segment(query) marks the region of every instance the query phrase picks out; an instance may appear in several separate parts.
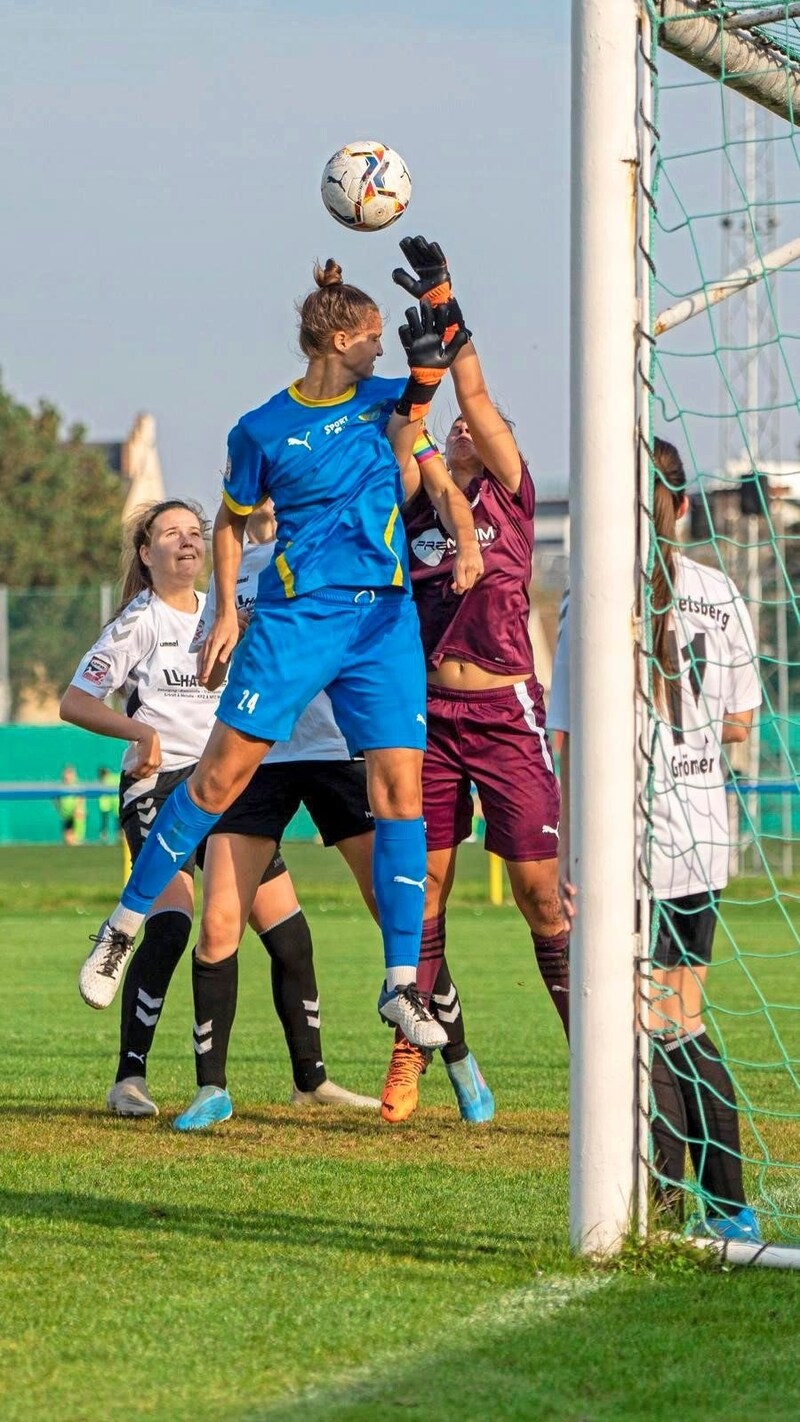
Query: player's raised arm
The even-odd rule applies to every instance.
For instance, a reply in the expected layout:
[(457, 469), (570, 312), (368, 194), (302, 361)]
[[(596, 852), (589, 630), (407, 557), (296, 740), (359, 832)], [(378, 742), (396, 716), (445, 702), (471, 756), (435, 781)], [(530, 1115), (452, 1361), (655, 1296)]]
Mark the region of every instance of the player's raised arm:
[(404, 467), (412, 452), (421, 421), (425, 419), (434, 396), (442, 380), (468, 338), (465, 330), (448, 326), (447, 308), (436, 309), (424, 302), (418, 311), (414, 306), (405, 310), (406, 322), (398, 331), (409, 363), (409, 378), (405, 389), (388, 423), (387, 434), (400, 466)]
[(459, 343), (451, 368), (459, 407), (468, 425), (476, 450), (486, 467), (510, 492), (517, 492), (522, 476), (520, 455), (512, 432), (490, 397), (470, 332), (466, 330), (458, 303), (452, 299), (452, 284), (445, 257), (438, 243), (430, 243), (423, 237), (405, 238), (400, 244), (403, 254), (413, 269), (415, 277), (400, 267), (393, 272), (393, 280), (404, 289), (434, 309), (448, 344), (459, 334)]

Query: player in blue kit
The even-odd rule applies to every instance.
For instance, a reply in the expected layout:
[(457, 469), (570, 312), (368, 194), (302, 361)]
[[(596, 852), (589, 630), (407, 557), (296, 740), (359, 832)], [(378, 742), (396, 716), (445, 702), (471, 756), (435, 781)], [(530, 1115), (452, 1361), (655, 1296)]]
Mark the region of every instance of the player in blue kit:
[[(373, 877), (384, 942), (386, 977), (379, 1001), (380, 1014), (420, 1047), (443, 1046), (447, 1036), (415, 990), (425, 890), (426, 854), (421, 805), (421, 763), (426, 740), (425, 671), (417, 618), (410, 592), (406, 545), (399, 509), (404, 497), (402, 478), (434, 392), (467, 337), (429, 306), (408, 310), (404, 341), (411, 372), (406, 382), (373, 377), (374, 362), (382, 355), (380, 313), (369, 295), (342, 282), (341, 269), (332, 260), (314, 272), (318, 287), (301, 306), (299, 342), (309, 362), (304, 377), (240, 420), (230, 435), (228, 466), (212, 544), (219, 610), (203, 651), (199, 679), (205, 683), (216, 662), (230, 659), (239, 636), (234, 595), (246, 518), (268, 496), (274, 501), (280, 534), (274, 559), (262, 575), (252, 621), (235, 657), (212, 734), (194, 773), (163, 807), (118, 906), (101, 928), (81, 973), (81, 991), (96, 1005), (96, 979), (105, 978), (109, 1002), (148, 905), (245, 786), (271, 744), (289, 738), (298, 716), (318, 692), (326, 689), (351, 752), (364, 751), (375, 834)], [(479, 577), (481, 565), (468, 503), (448, 479), (430, 492), (456, 539), (461, 557), (454, 581), (463, 592)], [(224, 1016), (236, 957), (219, 964), (219, 1012)]]

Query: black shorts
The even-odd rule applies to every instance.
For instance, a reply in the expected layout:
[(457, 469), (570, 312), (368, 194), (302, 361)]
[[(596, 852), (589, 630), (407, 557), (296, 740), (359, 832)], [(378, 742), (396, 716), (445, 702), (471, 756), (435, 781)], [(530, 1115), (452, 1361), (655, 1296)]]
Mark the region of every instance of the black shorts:
[(720, 898), (720, 891), (707, 890), (673, 900), (655, 902), (654, 907), (657, 927), (653, 958), (654, 967), (666, 969), (687, 966), (707, 966), (711, 961), (713, 941), (718, 918), (717, 908)]
[[(172, 791), (193, 772), (194, 764), (178, 770), (158, 773), (154, 787), (124, 805), (126, 793), (136, 782), (134, 777), (123, 773), (120, 782), (119, 805), (119, 820), (130, 851), (132, 865), (136, 862), (158, 812)], [(179, 868), (192, 876), (196, 867), (203, 868), (206, 841), (204, 840)], [(278, 848), (260, 881), (265, 883), (286, 872), (286, 866)]]
[(221, 817), (211, 832), (270, 838), (279, 844), (288, 825), (303, 802), (308, 810), (325, 846), (329, 847), (341, 841), (374, 830), (374, 823), (369, 807), (366, 788), (366, 768), (363, 761), (300, 761), (260, 764), (248, 786)]
[[(162, 772), (157, 775), (155, 785), (126, 804), (126, 795), (136, 783), (136, 778), (126, 773), (121, 774), (119, 797), (119, 821), (130, 851), (132, 865), (136, 863), (157, 814), (173, 790), (192, 773), (195, 767), (191, 764), (178, 770)], [(179, 868), (191, 875), (196, 867), (202, 868), (204, 845), (203, 841)]]

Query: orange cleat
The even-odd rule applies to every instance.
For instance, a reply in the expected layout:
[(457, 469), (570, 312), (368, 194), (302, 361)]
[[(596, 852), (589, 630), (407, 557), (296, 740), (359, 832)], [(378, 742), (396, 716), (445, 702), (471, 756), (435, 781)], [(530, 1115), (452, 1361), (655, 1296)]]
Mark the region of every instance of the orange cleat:
[(398, 1036), (394, 1045), (381, 1100), (381, 1114), (384, 1120), (393, 1123), (404, 1121), (412, 1115), (418, 1104), (418, 1079), (425, 1072), (432, 1059), (431, 1052), (411, 1044), (403, 1036)]

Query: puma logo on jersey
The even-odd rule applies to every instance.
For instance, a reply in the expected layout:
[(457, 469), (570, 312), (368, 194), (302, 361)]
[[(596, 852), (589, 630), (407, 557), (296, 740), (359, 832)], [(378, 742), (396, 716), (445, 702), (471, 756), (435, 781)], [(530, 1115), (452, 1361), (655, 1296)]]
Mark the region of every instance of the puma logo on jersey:
[(178, 852), (172, 850), (159, 831), (156, 835), (157, 841), (164, 850), (177, 865), (181, 857)]
[(426, 719), (421, 713), (417, 713), (415, 720), (420, 724), (424, 727), (426, 727)]
[(295, 437), (287, 437), (287, 446), (305, 447), (311, 453), (310, 436), (310, 429), (302, 440)]
[(426, 877), (419, 881), (401, 875), (393, 877), (393, 883), (403, 884), (419, 888), (421, 892), (425, 893)]
[(554, 827), (543, 823), (542, 829), (542, 833), (548, 833), (554, 835), (559, 840), (559, 826)]

